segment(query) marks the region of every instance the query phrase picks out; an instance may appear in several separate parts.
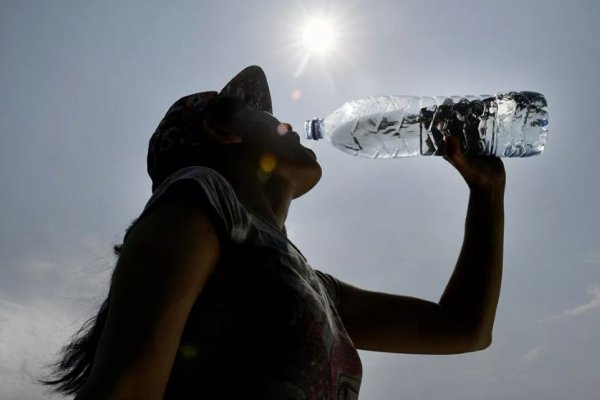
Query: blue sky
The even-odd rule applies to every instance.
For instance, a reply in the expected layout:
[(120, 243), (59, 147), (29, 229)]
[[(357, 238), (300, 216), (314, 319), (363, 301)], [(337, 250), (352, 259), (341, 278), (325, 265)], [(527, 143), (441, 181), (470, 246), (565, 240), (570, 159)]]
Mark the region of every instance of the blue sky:
[[(530, 89), (547, 95), (551, 131), (544, 154), (530, 159), (507, 159), (505, 273), (492, 346), (483, 352), (454, 356), (416, 356), (361, 352), (364, 368), (361, 399), (592, 399), (600, 389), (600, 205), (597, 96), (600, 92), (599, 3), (591, 0), (555, 1), (429, 1), (135, 1), (2, 1), (0, 5), (0, 205), (0, 398), (8, 400), (49, 398), (32, 380), (42, 375), (60, 347), (103, 300), (114, 261), (110, 246), (120, 242), (127, 224), (140, 213), (150, 194), (150, 181), (144, 169), (148, 139), (169, 106), (180, 97), (201, 90), (218, 90), (237, 72), (250, 64), (262, 65), (269, 79), (276, 116), (299, 129), (305, 119), (326, 115), (346, 101), (371, 95), (463, 95)], [(468, 190), (456, 172), (443, 159), (431, 157), (393, 160), (371, 160), (352, 157), (320, 142), (306, 144), (316, 151), (325, 173), (317, 188), (294, 202), (287, 223), (289, 235), (314, 266), (360, 287), (438, 300), (454, 265), (461, 245)], [(295, 32), (310, 17), (322, 13), (336, 19), (340, 30), (337, 48), (326, 57), (311, 56), (299, 75), (298, 68), (307, 53), (295, 40)]]

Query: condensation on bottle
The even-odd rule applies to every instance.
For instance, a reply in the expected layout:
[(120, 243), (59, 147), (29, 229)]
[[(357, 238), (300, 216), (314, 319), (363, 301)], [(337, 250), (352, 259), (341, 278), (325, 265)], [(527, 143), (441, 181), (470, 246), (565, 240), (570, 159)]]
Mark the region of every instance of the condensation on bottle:
[(395, 96), (371, 97), (347, 102), (327, 117), (307, 120), (305, 124), (306, 138), (313, 140), (325, 139), (341, 150), (356, 156), (372, 158), (395, 158), (422, 155), (444, 155), (444, 136), (450, 135), (458, 138), (464, 153), (474, 155), (488, 155), (502, 157), (526, 157), (543, 153), (548, 133), (547, 101), (541, 93), (523, 91), (502, 93), (496, 95), (435, 97)]

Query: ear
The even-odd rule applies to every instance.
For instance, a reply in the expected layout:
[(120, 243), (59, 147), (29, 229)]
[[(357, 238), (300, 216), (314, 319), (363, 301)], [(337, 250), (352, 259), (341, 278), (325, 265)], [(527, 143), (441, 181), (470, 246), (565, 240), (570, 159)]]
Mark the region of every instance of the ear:
[(229, 144), (242, 143), (242, 137), (229, 132), (217, 124), (213, 121), (209, 119), (202, 120), (202, 126), (205, 136), (214, 142), (225, 145)]

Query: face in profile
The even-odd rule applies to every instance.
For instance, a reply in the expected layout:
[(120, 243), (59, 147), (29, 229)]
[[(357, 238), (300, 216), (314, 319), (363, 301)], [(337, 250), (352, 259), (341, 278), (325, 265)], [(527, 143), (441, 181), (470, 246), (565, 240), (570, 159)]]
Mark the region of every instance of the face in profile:
[(258, 160), (259, 168), (258, 173), (267, 177), (273, 175), (289, 181), (294, 187), (294, 198), (301, 196), (315, 186), (319, 180), (322, 172), (315, 153), (300, 143), (300, 137), (289, 124), (283, 123), (269, 113), (253, 109), (243, 105), (232, 121), (241, 137), (241, 146), (251, 160)]

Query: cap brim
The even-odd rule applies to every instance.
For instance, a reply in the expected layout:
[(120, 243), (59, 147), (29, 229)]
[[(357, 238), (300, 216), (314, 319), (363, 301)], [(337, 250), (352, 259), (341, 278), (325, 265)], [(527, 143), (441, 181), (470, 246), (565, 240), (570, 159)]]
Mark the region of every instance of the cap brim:
[(265, 73), (259, 66), (249, 66), (236, 75), (221, 91), (218, 95), (232, 96), (240, 99), (246, 104), (251, 107), (262, 111), (266, 111), (272, 114), (272, 106), (270, 93)]

